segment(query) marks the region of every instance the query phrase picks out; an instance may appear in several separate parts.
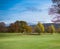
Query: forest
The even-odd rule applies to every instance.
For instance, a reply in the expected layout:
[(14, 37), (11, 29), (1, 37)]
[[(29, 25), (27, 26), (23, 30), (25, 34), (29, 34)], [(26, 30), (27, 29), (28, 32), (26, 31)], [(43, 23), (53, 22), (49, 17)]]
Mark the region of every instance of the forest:
[(12, 23), (7, 26), (4, 22), (0, 22), (0, 33), (38, 33), (36, 34), (45, 33), (60, 33), (60, 24), (50, 23), (51, 24), (46, 23), (46, 24), (38, 22), (37, 24), (33, 25), (27, 25), (29, 24), (25, 21), (17, 21), (13, 23)]

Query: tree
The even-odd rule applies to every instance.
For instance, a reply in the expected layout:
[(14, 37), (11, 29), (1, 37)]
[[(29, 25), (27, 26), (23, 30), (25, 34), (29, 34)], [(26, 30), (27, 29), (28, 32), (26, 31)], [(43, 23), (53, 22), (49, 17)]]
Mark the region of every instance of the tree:
[(24, 21), (16, 21), (15, 23), (11, 23), (9, 27), (10, 32), (19, 32), (23, 33), (25, 30), (25, 28), (23, 27), (27, 26), (27, 23)]
[(6, 32), (6, 26), (4, 22), (0, 22), (0, 32)]
[(60, 0), (52, 0), (53, 5), (52, 6), (49, 11), (50, 16), (51, 15), (55, 15), (55, 16), (52, 20), (52, 22), (56, 23), (60, 23)]
[(11, 23), (9, 27), (8, 32), (18, 32), (19, 34), (20, 30), (20, 21), (16, 21), (15, 23)]
[(25, 26), (25, 29), (27, 33), (31, 33), (32, 31), (32, 27), (30, 26)]
[(55, 29), (54, 25), (51, 25), (50, 27), (49, 25), (47, 29), (49, 33), (55, 33)]
[(22, 33), (25, 32), (26, 28), (25, 30), (25, 27), (28, 26), (27, 22), (23, 21), (20, 21), (19, 23), (20, 29), (21, 34)]
[(45, 31), (44, 26), (43, 24), (38, 22), (38, 23), (35, 27), (35, 31), (39, 33), (43, 33)]
[(60, 14), (60, 0), (52, 0), (53, 4), (51, 8), (50, 9), (50, 13), (53, 14)]
[(56, 31), (58, 33), (60, 33), (60, 28), (57, 28)]

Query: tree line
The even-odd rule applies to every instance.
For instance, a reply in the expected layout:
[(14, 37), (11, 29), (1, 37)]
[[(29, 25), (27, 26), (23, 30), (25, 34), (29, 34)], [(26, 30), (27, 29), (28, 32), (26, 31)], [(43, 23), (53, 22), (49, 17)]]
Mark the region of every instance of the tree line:
[(39, 33), (37, 34), (44, 33), (51, 33), (60, 32), (60, 28), (58, 28), (56, 29), (54, 25), (46, 26), (45, 28), (44, 24), (43, 24), (39, 22), (33, 27), (34, 26), (27, 25), (29, 24), (25, 21), (17, 21), (13, 23), (12, 22), (9, 26), (5, 26), (7, 25), (3, 22), (0, 22), (0, 33), (7, 33), (5, 32), (10, 33)]

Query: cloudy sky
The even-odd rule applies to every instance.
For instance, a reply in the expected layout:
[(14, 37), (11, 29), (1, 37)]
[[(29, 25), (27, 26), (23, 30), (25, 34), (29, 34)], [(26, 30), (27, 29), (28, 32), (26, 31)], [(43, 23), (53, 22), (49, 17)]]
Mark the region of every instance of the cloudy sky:
[(0, 22), (11, 23), (16, 21), (17, 20), (21, 20), (19, 21), (23, 20), (26, 21), (30, 23), (37, 23), (39, 21), (43, 23), (50, 23), (52, 18), (51, 18), (49, 14), (48, 16), (48, 11), (51, 6), (52, 3), (51, 0), (0, 0)]

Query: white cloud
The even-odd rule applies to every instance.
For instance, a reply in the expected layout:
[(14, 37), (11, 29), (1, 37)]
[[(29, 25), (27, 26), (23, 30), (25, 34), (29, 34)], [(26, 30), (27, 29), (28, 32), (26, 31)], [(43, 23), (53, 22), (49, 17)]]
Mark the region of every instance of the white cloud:
[(15, 5), (9, 9), (7, 15), (9, 19), (10, 17), (10, 20), (8, 21), (7, 19), (6, 22), (8, 22), (10, 22), (8, 23), (13, 22), (17, 20), (23, 20), (28, 22), (32, 22), (35, 23), (39, 21), (44, 22), (51, 22), (51, 18), (48, 14), (48, 9), (51, 5), (51, 3), (45, 3), (41, 5), (41, 3), (39, 3), (40, 0), (37, 1), (39, 2), (36, 2), (37, 0), (30, 2), (30, 0), (26, 1), (24, 2), (26, 3), (19, 3)]

